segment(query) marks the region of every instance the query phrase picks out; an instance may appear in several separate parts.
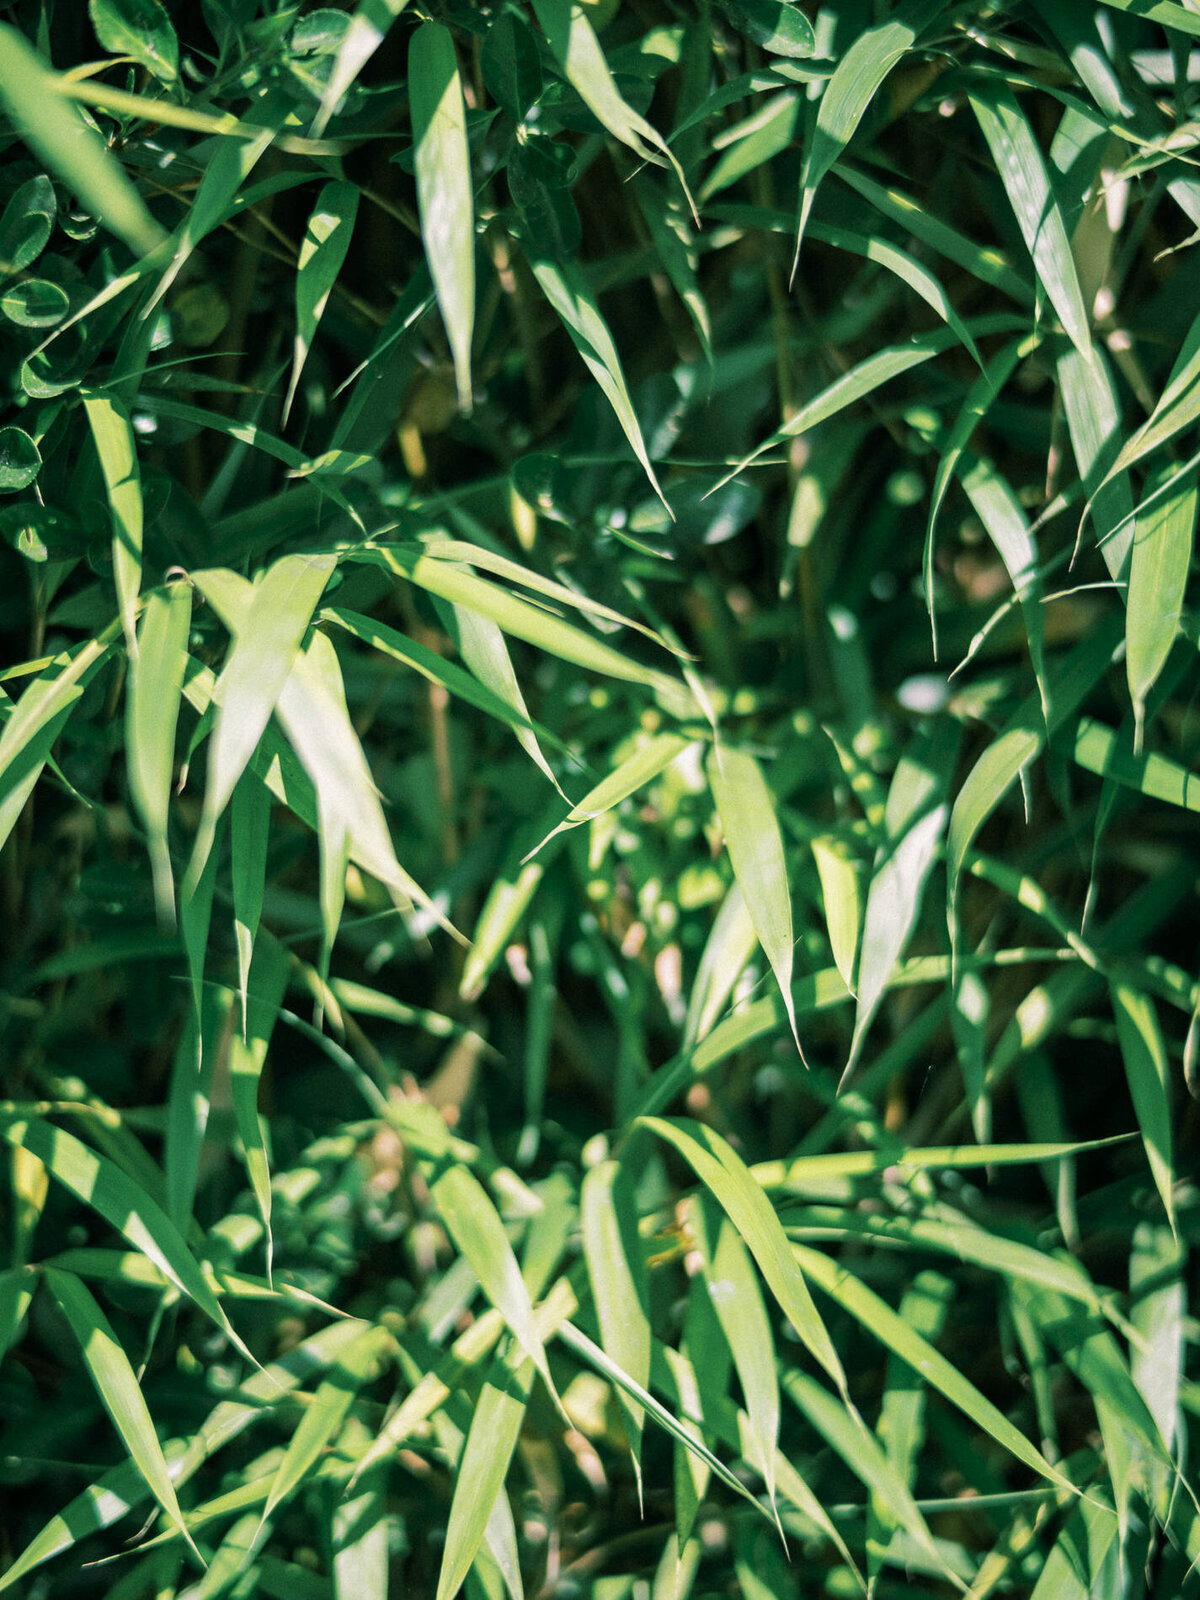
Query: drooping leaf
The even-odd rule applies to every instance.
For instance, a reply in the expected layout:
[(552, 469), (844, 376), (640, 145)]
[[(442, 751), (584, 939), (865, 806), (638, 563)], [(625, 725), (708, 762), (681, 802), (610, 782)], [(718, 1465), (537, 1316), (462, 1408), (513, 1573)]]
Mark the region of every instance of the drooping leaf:
[(295, 291), (296, 317), (292, 370), (282, 414), (285, 425), (319, 323), (350, 247), (359, 200), (358, 186), (339, 180), (323, 186), (308, 221), (297, 262)]
[(750, 753), (722, 746), (711, 751), (706, 764), (709, 780), (735, 876), (758, 938), (774, 972), (798, 1051), (800, 1047), (792, 993), (794, 939), (789, 885), (782, 841), (774, 804), (758, 763)]
[[(604, 1349), (613, 1362), (643, 1388), (649, 1385), (651, 1348), (647, 1281), (629, 1178), (616, 1160), (593, 1165), (584, 1178), (580, 1199), (583, 1248)], [(641, 1497), (641, 1448), (644, 1410), (619, 1390), (621, 1414)]]
[(451, 347), (460, 409), (467, 414), (472, 409), (471, 348), (475, 316), (474, 204), (463, 98), (452, 35), (438, 23), (425, 23), (413, 34), (409, 57), (409, 87), (416, 155), (416, 172), (423, 241), (440, 308)]

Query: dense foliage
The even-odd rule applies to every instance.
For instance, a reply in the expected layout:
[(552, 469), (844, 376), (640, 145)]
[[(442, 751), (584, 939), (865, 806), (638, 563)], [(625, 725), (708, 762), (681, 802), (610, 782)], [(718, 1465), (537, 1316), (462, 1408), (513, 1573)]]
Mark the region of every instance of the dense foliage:
[(15, 0), (1, 24), (0, 802), (6, 1269), (0, 1273), (0, 1590), (24, 1597), (568, 1596), (1173, 1596), (1200, 1591), (1194, 1427), (1200, 1401), (1188, 1258), (1200, 1235), (1193, 1166), (1200, 985), (1195, 978), (1198, 609), (1190, 572), (1200, 479), (1199, 10), (1173, 1), (449, 0), (318, 7), (272, 0)]

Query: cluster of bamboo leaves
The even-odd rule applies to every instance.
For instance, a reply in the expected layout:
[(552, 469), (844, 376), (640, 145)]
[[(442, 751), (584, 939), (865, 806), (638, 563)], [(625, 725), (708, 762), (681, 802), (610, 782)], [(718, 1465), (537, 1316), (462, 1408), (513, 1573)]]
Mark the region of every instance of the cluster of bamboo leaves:
[(625, 1596), (1144, 1596), (1193, 1593), (1200, 1543), (1192, 1419), (1200, 1408), (1188, 1263), (1200, 1226), (1192, 1168), (1200, 1013), (1195, 947), (1197, 417), (1200, 413), (1200, 13), (1176, 0), (902, 0), (459, 0), (315, 6), (272, 0), (19, 0), (0, 25), (0, 566), (0, 984), (8, 1267), (0, 1273), (0, 1593), (153, 1597)]

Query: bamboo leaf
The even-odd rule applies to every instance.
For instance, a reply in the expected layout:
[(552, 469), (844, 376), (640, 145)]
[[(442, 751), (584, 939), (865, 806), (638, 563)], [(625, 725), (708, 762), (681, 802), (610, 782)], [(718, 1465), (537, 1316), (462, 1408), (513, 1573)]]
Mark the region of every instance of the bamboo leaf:
[[(1138, 519), (1130, 560), (1126, 616), (1126, 672), (1135, 714), (1134, 754), (1141, 755), (1144, 736), (1147, 697), (1162, 671), (1179, 632), (1178, 624), (1183, 608), (1192, 555), (1200, 492), (1195, 474), (1173, 474), (1169, 493)], [(1162, 474), (1151, 486), (1161, 488), (1167, 474)]]
[(1036, 139), (1013, 93), (1006, 85), (996, 83), (972, 87), (968, 96), (994, 160), (1039, 279), (1066, 332), (1083, 357), (1088, 358), (1091, 349), (1090, 316), (1084, 301), (1067, 231)]
[(112, 554), (118, 604), (130, 656), (136, 656), (135, 616), (142, 571), (143, 506), (137, 450), (131, 421), (123, 405), (110, 395), (85, 392), (83, 402), (104, 477), (113, 527)]
[(531, 255), (530, 266), (546, 298), (562, 322), (577, 350), (613, 409), (632, 448), (655, 492), (670, 514), (670, 508), (651, 463), (638, 419), (630, 398), (616, 345), (581, 268), (573, 261), (554, 262)]
[(475, 253), (473, 193), (463, 98), (452, 36), (440, 23), (424, 23), (412, 37), (409, 55), (409, 90), (416, 154), (417, 187), (423, 240), (438, 302), (452, 350), (460, 410), (468, 414), (472, 409), (471, 348), (475, 314)]
[(78, 1277), (57, 1269), (43, 1268), (43, 1278), (79, 1344), (84, 1363), (93, 1384), (138, 1471), (172, 1523), (193, 1551), (199, 1556), (184, 1519), (154, 1424), (129, 1360), (94, 1296)]
[(707, 772), (733, 869), (759, 940), (775, 974), (797, 1048), (803, 1060), (796, 1023), (792, 991), (794, 940), (789, 886), (782, 842), (773, 801), (757, 762), (749, 753), (722, 747), (709, 752)]
[(454, 1600), (482, 1546), (504, 1488), (506, 1475), (524, 1418), (531, 1385), (533, 1364), (526, 1360), (516, 1366), (500, 1357), (493, 1363), (474, 1408), (471, 1425), (461, 1455), (446, 1532), (445, 1548), (435, 1600)]
[(727, 892), (702, 952), (684, 1023), (684, 1048), (689, 1050), (709, 1033), (757, 945), (757, 935), (741, 889), (735, 880)]
[(15, 1147), (25, 1147), (41, 1160), (53, 1178), (120, 1232), (135, 1249), (143, 1253), (228, 1336), (242, 1354), (253, 1361), (180, 1233), (162, 1208), (109, 1159), (96, 1153), (73, 1135), (43, 1119), (30, 1120), (10, 1111), (0, 1113), (0, 1135)]
[(383, 41), (391, 25), (406, 7), (407, 0), (360, 0), (343, 35), (310, 131), (313, 138), (318, 139), (323, 135), (330, 119), (362, 70)]
[(285, 994), (290, 972), (287, 950), (268, 934), (258, 939), (254, 959), (249, 969), (249, 992), (243, 1016), (243, 1031), (234, 1030), (229, 1042), (228, 1064), (233, 1111), (247, 1171), (265, 1231), (268, 1282), (272, 1281), (273, 1241), (271, 1222), (272, 1197), (265, 1120), (259, 1112), (259, 1086), (274, 1025)]
[(84, 120), (80, 112), (60, 93), (59, 84), (41, 57), (12, 26), (0, 24), (0, 99), (24, 141), (78, 198), (82, 205), (99, 219), (138, 256), (149, 255), (165, 242), (166, 234), (151, 216), (116, 159), (110, 154), (100, 136)]
[(174, 924), (175, 896), (168, 840), (169, 803), (174, 771), (175, 741), (191, 618), (192, 590), (188, 583), (175, 583), (167, 589), (153, 590), (145, 600), (136, 649), (130, 660), (126, 713), (127, 772), (131, 797), (147, 828), (159, 924), (168, 929)]
[(793, 277), (812, 206), (819, 184), (841, 156), (885, 78), (911, 48), (924, 28), (945, 8), (944, 0), (907, 0), (889, 21), (860, 32), (850, 45), (821, 96), (814, 134), (806, 149), (800, 183), (800, 194)]
[(654, 779), (690, 746), (686, 737), (674, 734), (654, 735), (623, 760), (582, 798), (529, 855), (534, 856), (552, 839), (563, 832), (602, 816)]
[[(605, 1352), (633, 1381), (645, 1388), (650, 1382), (651, 1335), (648, 1310), (648, 1286), (629, 1179), (616, 1161), (604, 1161), (590, 1168), (583, 1181), (580, 1200), (583, 1248)], [(640, 1501), (642, 1493), (641, 1446), (644, 1412), (622, 1389), (618, 1391), (621, 1415), (634, 1466)]]
[(862, 908), (859, 866), (844, 842), (832, 836), (819, 836), (810, 843), (820, 882), (827, 929), (836, 967), (848, 989), (853, 990)]
[[(236, 626), (231, 649), (215, 693), (218, 710), (209, 745), (208, 775), (201, 823), (188, 872), (189, 885), (198, 882), (211, 849), (217, 822), (264, 731), (291, 672), (320, 597), (337, 560), (334, 556), (297, 554), (280, 558), (254, 585), (248, 624)], [(193, 583), (217, 609), (231, 583), (240, 583), (233, 574), (213, 569), (192, 574)]]
[(582, 7), (571, 0), (534, 0), (534, 11), (554, 55), (571, 86), (610, 134), (631, 149), (642, 160), (668, 165), (676, 175), (694, 216), (695, 207), (678, 161), (656, 129), (626, 102), (616, 85), (596, 34)]
[(561, 795), (562, 790), (554, 773), (544, 755), (531, 725), (527, 706), (501, 628), (493, 620), (465, 607), (457, 606), (453, 608), (458, 647), (466, 664), (487, 690), (508, 706), (515, 715), (509, 721), (520, 745)]
[(282, 424), (286, 424), (305, 363), (320, 320), (349, 250), (358, 207), (359, 191), (355, 184), (339, 181), (323, 185), (308, 222), (298, 257), (295, 288), (296, 320), (292, 371), (282, 413)]
[(255, 774), (247, 772), (239, 780), (233, 792), (231, 807), (231, 867), (235, 941), (237, 949), (239, 989), (243, 1038), (247, 1037), (249, 976), (261, 916), (265, 887), (271, 806), (271, 793)]
[(1173, 1232), (1175, 1228), (1174, 1173), (1172, 1125), (1166, 1048), (1153, 999), (1127, 984), (1116, 983), (1111, 986), (1111, 996), (1120, 1047), (1130, 1091), (1151, 1170)]
[(805, 1346), (845, 1394), (846, 1382), (841, 1362), (813, 1302), (802, 1273), (791, 1254), (786, 1236), (766, 1195), (740, 1158), (714, 1130), (689, 1120), (642, 1117), (637, 1120), (673, 1146), (682, 1155), (723, 1209), (754, 1257), (774, 1297)]

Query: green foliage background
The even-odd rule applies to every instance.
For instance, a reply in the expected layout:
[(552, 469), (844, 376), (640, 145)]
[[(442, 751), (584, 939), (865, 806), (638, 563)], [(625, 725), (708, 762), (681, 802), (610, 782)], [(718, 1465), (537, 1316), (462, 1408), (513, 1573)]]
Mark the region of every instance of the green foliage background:
[(8, 1265), (0, 1274), (0, 1588), (21, 1596), (487, 1596), (1172, 1596), (1197, 1592), (1195, 1179), (1196, 593), (1200, 11), (1183, 3), (596, 0), (309, 7), (266, 0), (16, 0), (0, 23), (0, 319), (5, 411), (0, 423), (0, 988)]

